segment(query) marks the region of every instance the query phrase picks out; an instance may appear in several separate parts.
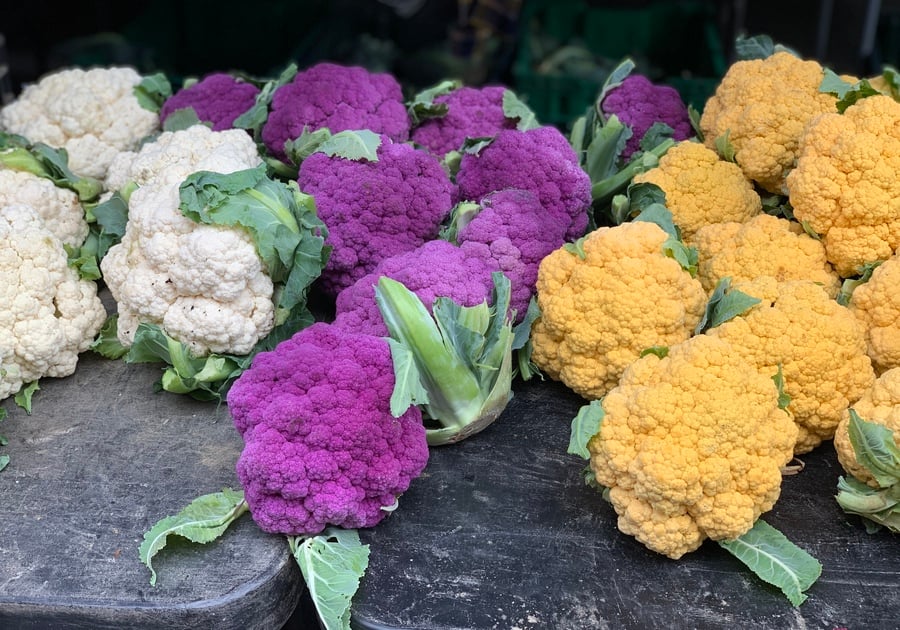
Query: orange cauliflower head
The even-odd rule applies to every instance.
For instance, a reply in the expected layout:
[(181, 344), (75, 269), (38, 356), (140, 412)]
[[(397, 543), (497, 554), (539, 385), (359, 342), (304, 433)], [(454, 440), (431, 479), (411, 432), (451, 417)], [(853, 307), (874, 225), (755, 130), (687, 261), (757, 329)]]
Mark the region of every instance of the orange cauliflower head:
[(867, 355), (863, 328), (850, 311), (830, 297), (820, 285), (809, 281), (778, 282), (775, 278), (765, 276), (733, 287), (762, 301), (745, 313), (710, 330), (706, 334), (727, 341), (765, 376), (772, 377), (781, 365), (785, 393), (791, 398), (788, 407), (799, 429), (794, 454), (806, 453), (833, 436), (843, 413), (874, 381), (875, 373)]
[(737, 164), (721, 160), (715, 151), (698, 142), (684, 141), (669, 149), (661, 159), (658, 166), (634, 177), (634, 183), (651, 183), (660, 187), (666, 194), (666, 206), (671, 210), (674, 221), (681, 229), (682, 237), (688, 242), (700, 227), (712, 223), (736, 221), (743, 222), (762, 212), (761, 199)]
[(583, 256), (566, 246), (553, 252), (541, 261), (536, 285), (537, 300), (541, 313), (532, 330), (533, 362), (551, 378), (561, 381), (586, 399), (598, 399), (615, 386), (624, 369), (649, 347), (672, 345), (689, 338), (704, 312), (707, 296), (700, 283), (675, 260), (664, 253), (664, 245), (669, 237), (658, 225), (647, 222), (633, 222), (614, 227), (602, 227), (588, 234), (582, 241)]
[[(882, 373), (872, 385), (852, 407), (863, 420), (880, 424), (893, 431), (894, 441), (900, 446), (900, 368), (894, 368)], [(834, 445), (839, 462), (845, 471), (860, 481), (874, 488), (880, 487), (870, 472), (858, 462), (849, 437), (848, 428), (850, 418), (849, 409), (844, 414), (834, 436)]]
[(791, 460), (797, 429), (789, 414), (778, 407), (778, 392), (772, 379), (761, 374), (726, 342), (703, 334), (670, 348), (669, 354), (663, 360), (650, 353), (627, 368), (620, 382), (601, 402), (605, 414), (598, 432), (589, 442), (590, 464), (598, 482), (607, 487), (622, 532), (633, 536), (652, 550), (674, 559), (698, 548), (707, 537), (716, 540), (734, 539), (748, 531), (761, 514), (772, 508), (781, 492), (781, 467)]
[(900, 256), (895, 255), (876, 267), (868, 281), (856, 287), (853, 292), (849, 305), (850, 310), (864, 326), (868, 354), (879, 372), (896, 367), (900, 367), (900, 293), (897, 289), (900, 284)]
[(790, 200), (796, 219), (806, 222), (822, 239), (829, 260), (842, 277), (855, 276), (864, 264), (888, 259), (900, 244), (900, 145), (900, 104), (888, 96), (878, 95), (864, 98), (842, 113), (823, 114), (812, 121), (803, 136), (797, 165), (787, 179)]
[(707, 225), (698, 230), (691, 242), (698, 251), (698, 277), (706, 290), (711, 292), (722, 278), (730, 277), (733, 284), (749, 281), (761, 276), (771, 276), (779, 280), (808, 280), (821, 284), (832, 298), (840, 291), (841, 280), (827, 260), (824, 245), (806, 233), (797, 222), (761, 213), (744, 223), (731, 222)]
[(823, 75), (823, 67), (814, 60), (803, 60), (787, 52), (777, 52), (764, 59), (737, 61), (730, 66), (713, 94), (705, 104), (700, 122), (707, 146), (714, 149), (716, 138), (728, 132), (735, 151), (735, 159), (747, 177), (769, 192), (784, 193), (785, 177), (796, 161), (801, 133), (808, 122), (818, 114), (836, 111), (836, 96), (818, 91)]

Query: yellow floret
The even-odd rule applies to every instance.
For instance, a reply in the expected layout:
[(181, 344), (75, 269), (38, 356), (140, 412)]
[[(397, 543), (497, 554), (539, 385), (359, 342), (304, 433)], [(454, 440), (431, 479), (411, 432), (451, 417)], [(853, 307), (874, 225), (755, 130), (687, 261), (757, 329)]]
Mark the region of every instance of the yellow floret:
[(869, 280), (859, 286), (853, 291), (849, 306), (851, 311), (863, 325), (865, 329), (867, 352), (879, 372), (896, 367), (900, 367), (900, 290), (900, 256), (895, 255), (875, 268)]

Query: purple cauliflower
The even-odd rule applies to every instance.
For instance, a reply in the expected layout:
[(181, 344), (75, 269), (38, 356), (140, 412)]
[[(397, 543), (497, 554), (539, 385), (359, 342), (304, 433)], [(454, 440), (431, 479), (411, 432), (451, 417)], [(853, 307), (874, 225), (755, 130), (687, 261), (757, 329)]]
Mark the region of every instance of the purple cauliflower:
[(417, 296), (429, 310), (437, 297), (448, 297), (461, 306), (474, 306), (491, 299), (493, 284), (491, 273), (498, 270), (496, 262), (489, 257), (487, 252), (474, 249), (463, 249), (443, 240), (431, 240), (413, 250), (383, 260), (373, 271), (339, 293), (337, 297), (334, 325), (356, 332), (378, 336), (388, 336), (388, 331), (376, 302), (374, 288), (380, 277), (385, 276), (400, 282)]
[(306, 126), (310, 131), (325, 127), (335, 134), (341, 131), (367, 129), (400, 142), (408, 140), (411, 124), (400, 84), (390, 73), (371, 73), (366, 68), (322, 62), (298, 73), (291, 82), (278, 87), (273, 94), (269, 116), (262, 128), (262, 140), (269, 151), (280, 160), (286, 160), (284, 146), (286, 141), (298, 138)]
[(255, 103), (259, 88), (252, 84), (225, 73), (213, 73), (190, 86), (179, 90), (165, 101), (160, 111), (160, 121), (164, 122), (171, 114), (180, 109), (193, 108), (200, 121), (213, 123), (212, 130), (219, 131), (231, 129), (236, 118), (251, 108)]
[(667, 123), (674, 131), (673, 138), (677, 141), (688, 139), (694, 134), (690, 120), (688, 110), (679, 93), (673, 86), (653, 84), (646, 76), (634, 74), (625, 78), (620, 85), (611, 89), (601, 102), (601, 110), (608, 115), (615, 114), (621, 122), (631, 128), (633, 134), (627, 141), (621, 159), (627, 160), (639, 149), (641, 140), (646, 132), (655, 122)]
[(357, 334), (319, 321), (269, 351), (258, 354), (229, 390), (227, 401), (234, 423), (246, 443), (235, 467), (254, 521), (266, 532), (293, 535), (315, 535), (330, 525), (347, 528), (372, 527), (382, 520), (399, 497), (424, 468), (429, 455), (420, 409), (413, 405), (397, 419), (390, 413), (390, 400), (394, 386), (393, 364), (388, 344), (383, 338)]
[(507, 188), (516, 188), (530, 191), (536, 195), (545, 211), (566, 224), (566, 239), (573, 240), (583, 235), (588, 223), (588, 212), (592, 203), (590, 178), (579, 164), (577, 155), (562, 132), (551, 126), (543, 126), (523, 131), (514, 129), (501, 131), (490, 144), (477, 153), (467, 153), (462, 156), (456, 177), (457, 199), (478, 202), (487, 194)]
[(482, 209), (466, 224), (459, 228), (457, 238), (461, 249), (478, 252), (479, 256), (497, 261), (500, 270), (509, 278), (511, 287), (511, 308), (516, 310), (515, 322), (519, 322), (525, 317), (531, 298), (534, 294), (539, 265), (543, 258), (563, 245), (565, 241), (567, 225), (545, 210), (536, 196), (529, 191), (517, 189), (507, 189), (486, 195), (481, 202)]
[(353, 160), (314, 152), (302, 162), (297, 180), (301, 191), (314, 196), (319, 217), (329, 229), (327, 244), (333, 247), (330, 258), (320, 277), (320, 286), (326, 294), (335, 295), (375, 268), (381, 260), (414, 249), (423, 243), (438, 236), (442, 220), (449, 214), (453, 203), (453, 183), (436, 157), (407, 143), (392, 143), (383, 136), (377, 151), (377, 161)]
[(459, 150), (467, 138), (490, 137), (505, 129), (516, 129), (517, 120), (506, 116), (503, 106), (503, 96), (507, 89), (501, 86), (488, 86), (479, 88), (464, 86), (434, 98), (435, 104), (443, 104), (447, 106), (447, 113), (441, 117), (428, 118), (412, 131), (411, 139), (435, 154), (442, 157), (452, 151)]

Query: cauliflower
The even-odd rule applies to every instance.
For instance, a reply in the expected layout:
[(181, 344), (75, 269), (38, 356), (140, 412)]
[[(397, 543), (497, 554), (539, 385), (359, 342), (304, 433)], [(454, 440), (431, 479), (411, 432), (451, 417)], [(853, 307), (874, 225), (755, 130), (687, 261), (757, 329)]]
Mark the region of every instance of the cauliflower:
[(900, 103), (885, 95), (875, 95), (863, 99), (846, 109), (843, 114), (834, 113), (824, 114), (812, 120), (802, 137), (797, 165), (787, 179), (790, 201), (796, 218), (807, 223), (822, 238), (828, 259), (842, 277), (855, 276), (866, 263), (887, 260), (900, 245), (900, 179), (896, 176), (900, 168)]
[(192, 108), (200, 121), (211, 123), (213, 130), (220, 131), (232, 128), (235, 119), (253, 106), (260, 91), (257, 86), (226, 73), (219, 72), (208, 75), (187, 87), (181, 89), (166, 100), (159, 113), (160, 122), (164, 123), (169, 116), (180, 109)]
[(375, 299), (375, 287), (380, 277), (384, 276), (396, 280), (418, 296), (429, 311), (436, 297), (446, 297), (463, 306), (474, 306), (490, 298), (493, 285), (491, 275), (498, 268), (496, 262), (482, 252), (458, 247), (444, 240), (431, 240), (412, 250), (382, 260), (374, 270), (337, 294), (334, 325), (358, 333), (384, 337), (389, 334)]
[(101, 262), (103, 277), (118, 305), (118, 338), (124, 346), (131, 346), (138, 325), (143, 322), (160, 325), (170, 335), (188, 346), (196, 356), (214, 353), (245, 354), (274, 327), (273, 286), (249, 233), (242, 229), (197, 223), (180, 212), (179, 186), (188, 175), (196, 171), (229, 173), (258, 166), (261, 162), (252, 139), (244, 130), (213, 131), (202, 125), (195, 125), (185, 130), (160, 134), (156, 142), (145, 145), (130, 163), (128, 178), (141, 186), (130, 195), (128, 221), (122, 241), (111, 247)]
[(669, 236), (656, 224), (640, 221), (613, 227), (600, 227), (583, 238), (582, 255), (565, 246), (552, 252), (540, 264), (536, 286), (537, 300), (541, 315), (532, 328), (533, 362), (551, 378), (561, 381), (578, 394), (589, 399), (601, 398), (616, 385), (625, 368), (649, 347), (673, 345), (689, 338), (703, 315), (708, 297), (702, 285), (675, 260), (663, 252)]
[(449, 214), (452, 207), (452, 182), (436, 157), (407, 143), (395, 143), (382, 136), (375, 161), (350, 159), (318, 152), (312, 154), (301, 163), (297, 181), (301, 190), (314, 197), (319, 216), (329, 230), (327, 242), (334, 249), (321, 278), (321, 286), (326, 293), (335, 295), (374, 269), (381, 260), (413, 249), (438, 236), (441, 223)]
[(329, 525), (349, 528), (372, 527), (388, 515), (398, 498), (424, 469), (429, 455), (420, 411), (413, 405), (397, 418), (391, 415), (390, 400), (394, 385), (394, 370), (388, 343), (379, 337), (357, 334), (323, 323), (316, 323), (278, 345), (274, 350), (258, 354), (229, 390), (227, 402), (236, 427), (246, 443), (237, 463), (237, 473), (254, 520), (267, 532), (295, 535), (315, 535)]
[(35, 175), (29, 172), (0, 168), (0, 207), (16, 204), (25, 204), (35, 209), (41, 217), (45, 225), (62, 244), (77, 248), (81, 246), (88, 234), (89, 228), (83, 208), (75, 191), (65, 188), (58, 187), (49, 179)]
[(863, 328), (846, 307), (839, 305), (819, 284), (806, 280), (779, 282), (770, 276), (763, 276), (753, 281), (735, 285), (735, 289), (762, 300), (745, 313), (709, 330), (706, 334), (726, 340), (748, 363), (757, 367), (761, 374), (772, 377), (781, 366), (785, 393), (791, 398), (787, 407), (799, 429), (794, 452), (799, 455), (808, 452), (824, 441), (832, 438), (843, 413), (874, 382), (875, 374), (866, 352)]
[(760, 373), (726, 342), (703, 334), (671, 347), (665, 359), (649, 354), (629, 365), (620, 382), (602, 399), (603, 418), (597, 434), (588, 441), (591, 467), (598, 483), (608, 488), (610, 500), (618, 516), (618, 528), (656, 552), (675, 559), (698, 548), (705, 539), (730, 540), (747, 533), (761, 514), (772, 508), (781, 492), (781, 467), (791, 460), (797, 429), (789, 414), (778, 406), (778, 392), (771, 378)]
[[(900, 444), (900, 368), (891, 368), (880, 375), (851, 407), (863, 420), (879, 424), (892, 431), (895, 443)], [(850, 412), (848, 408), (844, 413), (834, 435), (834, 445), (838, 460), (844, 470), (858, 480), (877, 489), (879, 485), (870, 471), (859, 462), (849, 436)]]
[(448, 108), (443, 116), (429, 117), (412, 130), (411, 139), (434, 154), (441, 157), (451, 152), (460, 150), (467, 138), (490, 137), (505, 129), (516, 129), (518, 120), (507, 116), (503, 106), (503, 99), (507, 89), (501, 86), (488, 86), (478, 87), (462, 86), (433, 98), (434, 104)]
[(836, 110), (836, 96), (818, 91), (823, 75), (823, 67), (814, 60), (803, 60), (788, 52), (780, 51), (764, 59), (742, 60), (732, 64), (703, 108), (700, 125), (707, 146), (714, 150), (717, 138), (727, 133), (735, 152), (735, 160), (747, 177), (769, 192), (785, 194), (785, 178), (796, 163), (800, 138), (806, 124), (819, 114)]
[(408, 139), (411, 124), (403, 98), (401, 86), (393, 76), (387, 73), (373, 73), (364, 68), (321, 62), (297, 73), (291, 82), (280, 86), (275, 90), (271, 104), (271, 110), (261, 132), (263, 141), (271, 154), (282, 160), (286, 159), (284, 148), (285, 142), (300, 137), (304, 129), (312, 130), (327, 128), (332, 133), (348, 130), (366, 129), (388, 136), (391, 140), (402, 142)]
[(521, 131), (516, 129), (500, 131), (488, 145), (477, 153), (464, 153), (456, 177), (457, 199), (478, 202), (487, 194), (507, 188), (516, 188), (530, 191), (537, 196), (544, 210), (567, 224), (566, 239), (574, 239), (583, 235), (588, 223), (588, 213), (592, 202), (590, 177), (580, 166), (577, 155), (563, 134), (555, 127), (544, 126)]
[(835, 297), (841, 288), (841, 279), (827, 261), (823, 244), (806, 233), (798, 223), (766, 214), (760, 214), (744, 222), (729, 222), (712, 224), (701, 227), (690, 241), (698, 252), (698, 277), (706, 290), (711, 293), (720, 280), (729, 276), (734, 284), (749, 281), (761, 276), (771, 276), (779, 280), (808, 280), (821, 284), (830, 297)]
[(604, 114), (617, 116), (620, 121), (630, 128), (631, 133), (621, 154), (622, 160), (629, 160), (640, 148), (640, 142), (653, 124), (662, 122), (673, 129), (672, 137), (677, 141), (686, 140), (694, 135), (687, 108), (678, 91), (672, 86), (655, 84), (643, 75), (634, 74), (628, 76), (617, 86), (609, 90), (598, 105)]
[(46, 225), (35, 208), (21, 203), (0, 203), (0, 295), (5, 306), (0, 312), (0, 400), (16, 393), (23, 385), (45, 377), (63, 377), (74, 373), (79, 353), (87, 350), (106, 318), (106, 312), (98, 296), (96, 283), (79, 279), (77, 273), (67, 265), (67, 255), (59, 238)]
[(879, 372), (900, 366), (900, 296), (897, 291), (897, 287), (900, 282), (900, 256), (894, 255), (874, 269), (868, 281), (859, 285), (854, 289), (848, 306), (851, 311), (864, 326), (867, 352)]
[(89, 69), (75, 68), (56, 71), (25, 87), (17, 99), (0, 109), (0, 128), (23, 136), (34, 142), (41, 142), (67, 151), (71, 170), (79, 175), (103, 179), (110, 163), (118, 152), (136, 149), (143, 138), (159, 129), (158, 113), (142, 108), (133, 90), (144, 79), (135, 69), (128, 67), (102, 67)]
[(762, 212), (762, 203), (752, 184), (736, 164), (720, 160), (716, 152), (697, 142), (680, 142), (667, 151), (660, 160), (658, 166), (635, 176), (632, 182), (656, 184), (665, 192), (666, 203), (686, 242), (690, 242), (697, 230), (708, 224), (728, 222), (744, 222)]

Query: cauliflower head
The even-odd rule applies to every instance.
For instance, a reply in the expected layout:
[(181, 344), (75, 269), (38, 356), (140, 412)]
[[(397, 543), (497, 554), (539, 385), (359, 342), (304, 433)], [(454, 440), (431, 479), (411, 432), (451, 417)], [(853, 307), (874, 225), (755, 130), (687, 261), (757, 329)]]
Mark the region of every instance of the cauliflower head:
[(541, 315), (532, 328), (533, 362), (550, 377), (561, 382), (586, 399), (600, 399), (617, 384), (626, 367), (640, 356), (645, 349), (656, 346), (671, 346), (689, 338), (704, 313), (707, 295), (700, 283), (662, 250), (668, 236), (658, 225), (648, 222), (632, 222), (613, 227), (600, 227), (583, 238), (583, 257), (566, 246), (556, 250), (541, 261), (536, 284), (537, 300)]
[(823, 75), (823, 67), (815, 60), (803, 60), (788, 52), (777, 52), (766, 58), (737, 61), (729, 67), (712, 96), (707, 100), (699, 123), (707, 145), (714, 150), (716, 138), (728, 132), (735, 151), (735, 159), (747, 177), (769, 192), (785, 194), (785, 178), (794, 166), (799, 152), (799, 140), (806, 124), (819, 114), (836, 111), (836, 96), (818, 91)]
[(791, 460), (797, 429), (789, 414), (778, 407), (778, 393), (772, 379), (759, 373), (725, 341), (701, 334), (671, 347), (665, 359), (649, 354), (627, 367), (620, 382), (601, 402), (605, 414), (598, 432), (589, 442), (590, 464), (598, 482), (609, 489), (609, 497), (618, 517), (618, 528), (652, 550), (675, 559), (699, 547), (706, 538), (721, 540), (737, 538), (749, 530), (760, 515), (772, 508), (781, 492), (781, 467)]
[(25, 171), (0, 168), (0, 206), (22, 204), (30, 206), (38, 212), (47, 228), (65, 245), (79, 247), (84, 243), (89, 231), (84, 211), (76, 192), (69, 189), (58, 187), (50, 180)]
[(715, 151), (698, 142), (685, 141), (677, 144), (666, 152), (656, 167), (637, 175), (633, 179), (633, 183), (651, 183), (660, 187), (666, 194), (666, 205), (671, 211), (685, 241), (690, 242), (697, 230), (706, 225), (727, 222), (744, 222), (762, 213), (762, 202), (754, 187), (735, 163), (721, 160)]
[(205, 170), (225, 174), (257, 166), (261, 163), (252, 138), (242, 130), (213, 131), (203, 125), (195, 125), (185, 131), (163, 133), (155, 143), (145, 145), (131, 163), (130, 178), (141, 186), (130, 195), (128, 224), (121, 242), (111, 247), (101, 262), (103, 277), (118, 305), (118, 337), (124, 346), (131, 346), (138, 325), (142, 322), (160, 325), (168, 335), (186, 344), (197, 357), (212, 353), (245, 354), (274, 327), (273, 286), (250, 235), (242, 229), (196, 223), (179, 212), (179, 184), (191, 173)]
[(744, 222), (727, 222), (707, 225), (700, 228), (690, 242), (698, 250), (698, 277), (706, 290), (710, 293), (722, 278), (730, 277), (735, 284), (752, 280), (761, 276), (771, 276), (780, 281), (795, 280), (808, 280), (820, 284), (831, 297), (835, 297), (841, 288), (841, 279), (827, 260), (823, 244), (805, 232), (797, 222), (764, 214), (760, 214)]
[(887, 95), (875, 95), (863, 99), (846, 109), (843, 114), (823, 114), (812, 121), (802, 138), (797, 165), (787, 179), (790, 200), (796, 219), (806, 222), (822, 239), (829, 260), (842, 277), (855, 276), (864, 264), (885, 260), (900, 246), (900, 171), (900, 104)]
[[(900, 444), (900, 368), (891, 368), (880, 375), (852, 406), (858, 415), (864, 420), (882, 425), (892, 431), (895, 443)], [(858, 480), (874, 488), (878, 488), (879, 484), (868, 470), (858, 462), (848, 432), (850, 417), (849, 408), (844, 413), (835, 433), (833, 442), (839, 462), (844, 470)]]
[(80, 352), (86, 351), (106, 319), (106, 312), (98, 296), (96, 283), (79, 279), (76, 271), (67, 266), (67, 255), (59, 238), (46, 225), (38, 212), (28, 204), (0, 204), (0, 296), (5, 306), (0, 312), (0, 400), (18, 392), (21, 386), (44, 377), (63, 377), (74, 373)]
[(27, 138), (32, 142), (41, 142), (67, 151), (69, 168), (78, 175), (104, 179), (107, 168), (117, 153), (136, 149), (142, 139), (159, 129), (159, 119), (157, 113), (142, 108), (133, 90), (144, 78), (132, 67), (99, 67), (89, 69), (75, 68), (60, 70), (46, 75), (35, 83), (26, 86), (17, 99), (0, 109), (0, 128)]
[(894, 255), (874, 269), (868, 281), (856, 287), (853, 291), (849, 305), (850, 310), (864, 326), (867, 352), (879, 372), (900, 366), (900, 296), (897, 291), (900, 281), (900, 256)]
[(169, 116), (181, 109), (192, 108), (200, 121), (211, 123), (213, 130), (220, 131), (232, 128), (234, 121), (254, 105), (260, 90), (257, 86), (227, 73), (217, 72), (208, 75), (189, 86), (179, 90), (166, 100), (159, 113), (160, 122), (164, 123)]
[(728, 341), (734, 349), (765, 376), (773, 377), (781, 366), (785, 392), (790, 398), (788, 409), (799, 429), (794, 452), (799, 455), (808, 452), (823, 442), (832, 438), (843, 413), (874, 381), (875, 373), (867, 355), (863, 328), (848, 309), (834, 301), (819, 284), (805, 280), (778, 282), (775, 278), (765, 276), (733, 287), (762, 301), (743, 314), (709, 330), (706, 334)]
[(420, 410), (414, 405), (396, 419), (390, 413), (390, 399), (394, 385), (393, 365), (387, 340), (369, 335), (357, 334), (323, 323), (316, 323), (278, 345), (273, 351), (258, 354), (229, 390), (227, 402), (236, 427), (246, 442), (236, 466), (253, 519), (266, 531), (291, 535), (315, 535), (329, 525), (349, 528), (372, 527), (388, 515), (389, 509), (427, 464), (428, 448)]

